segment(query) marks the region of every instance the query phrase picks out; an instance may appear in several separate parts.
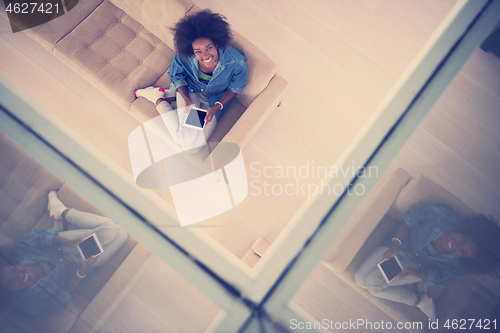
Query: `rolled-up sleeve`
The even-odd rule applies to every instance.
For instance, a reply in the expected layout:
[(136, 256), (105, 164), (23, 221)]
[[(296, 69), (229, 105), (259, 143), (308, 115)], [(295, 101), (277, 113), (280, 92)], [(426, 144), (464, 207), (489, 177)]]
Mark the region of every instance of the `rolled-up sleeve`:
[(61, 265), (57, 267), (48, 275), (39, 280), (35, 285), (28, 289), (19, 292), (16, 298), (16, 306), (27, 315), (32, 316), (42, 316), (59, 311), (65, 308), (72, 298), (71, 294), (66, 290), (65, 286), (74, 275), (81, 264), (71, 264)]
[(463, 273), (445, 269), (436, 270), (432, 269), (427, 269), (427, 274), (426, 285), (429, 287), (433, 285), (439, 285), (444, 286), (450, 283), (463, 275)]
[(13, 244), (14, 247), (19, 246), (29, 247), (46, 246), (51, 246), (53, 245), (52, 241), (54, 236), (56, 233), (55, 228), (51, 228), (47, 230), (39, 229), (35, 229), (18, 240)]
[(404, 222), (411, 228), (413, 228), (418, 225), (421, 225), (438, 221), (442, 218), (446, 218), (450, 224), (456, 224), (458, 221), (456, 217), (447, 209), (440, 205), (427, 205), (410, 209), (403, 217)]
[(168, 72), (168, 76), (173, 86), (177, 89), (182, 86), (187, 86), (186, 76), (187, 74), (184, 66), (183, 65), (182, 61), (178, 54), (176, 53), (172, 62), (170, 68)]
[(242, 90), (246, 87), (247, 81), (247, 68), (245, 59), (242, 55), (241, 58), (237, 60), (237, 65), (238, 65), (234, 72), (232, 74), (231, 80), (229, 84), (228, 89), (230, 91), (238, 94), (242, 92)]

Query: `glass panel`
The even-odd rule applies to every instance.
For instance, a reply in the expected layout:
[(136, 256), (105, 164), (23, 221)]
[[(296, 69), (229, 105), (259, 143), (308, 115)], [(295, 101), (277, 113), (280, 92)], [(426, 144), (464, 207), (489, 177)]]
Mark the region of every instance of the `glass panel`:
[[(105, 332), (144, 329), (151, 331), (205, 331), (219, 314), (220, 308), (173, 269), (130, 235), (118, 224), (107, 218), (66, 183), (0, 132), (0, 152), (1, 156), (0, 193), (2, 200), (0, 216), (2, 222), (0, 239), (2, 243), (0, 277), (3, 301), (10, 300), (2, 314), (3, 320), (18, 331), (33, 331), (40, 330), (55, 331), (66, 330), (74, 326), (78, 330), (94, 329)], [(102, 252), (95, 260), (91, 258), (83, 261), (76, 245), (93, 233), (100, 242)], [(27, 319), (23, 313), (36, 317)]]
[[(485, 52), (478, 47), (400, 152), (326, 255), (291, 301), (312, 316), (312, 323), (334, 331), (344, 326), (366, 331), (401, 327), (409, 331), (430, 325), (426, 315), (417, 307), (404, 304), (418, 301), (418, 294), (423, 300), (427, 291), (435, 304), (439, 327), (460, 323), (494, 320), (496, 296), (492, 296), (490, 290), (499, 280), (491, 276), (464, 275), (456, 279), (447, 268), (433, 268), (438, 274), (428, 273), (428, 283), (415, 283), (404, 286), (405, 292), (394, 291), (392, 295), (408, 296), (398, 302), (381, 299), (389, 295), (383, 293), (385, 284), (376, 265), (388, 249), (376, 250), (380, 244), (388, 246), (399, 241), (391, 241), (403, 220), (403, 215), (413, 208), (439, 204), (444, 206), (442, 214), (453, 214), (450, 221), (458, 221), (468, 214), (483, 214), (498, 221), (500, 217), (496, 198), (500, 197), (499, 160), (500, 137), (498, 133), (500, 93), (491, 84), (500, 82), (500, 57), (493, 52)], [(436, 254), (438, 259), (458, 246), (451, 240), (441, 241), (451, 234), (438, 230), (437, 224), (432, 228), (438, 237), (434, 240), (428, 238), (432, 248), (427, 245), (416, 253), (407, 247), (417, 240), (404, 238), (400, 250), (405, 249), (410, 252), (397, 252), (404, 267), (413, 267), (417, 272), (422, 266), (411, 266), (412, 261), (424, 266), (426, 261), (419, 261), (418, 256)], [(498, 226), (487, 230), (484, 222), (474, 219), (465, 223), (473, 223), (478, 232), (464, 231), (470, 239), (477, 238), (479, 243), (488, 244), (490, 251), (494, 251), (497, 242), (489, 243), (487, 235), (500, 233)], [(371, 269), (361, 270), (369, 255), (373, 256)], [(429, 208), (424, 208), (416, 216), (431, 216)], [(359, 287), (358, 283), (370, 288), (375, 296)], [(303, 319), (297, 319), (292, 325), (306, 325)], [(456, 225), (450, 229), (459, 232)], [(474, 301), (481, 299), (481, 305)], [(497, 267), (490, 262), (490, 267)]]

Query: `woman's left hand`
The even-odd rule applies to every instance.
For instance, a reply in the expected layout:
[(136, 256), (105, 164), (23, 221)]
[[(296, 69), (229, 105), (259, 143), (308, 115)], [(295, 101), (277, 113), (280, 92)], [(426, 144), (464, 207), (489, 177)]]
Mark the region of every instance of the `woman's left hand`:
[(207, 112), (207, 114), (205, 118), (205, 124), (208, 124), (212, 119), (213, 115), (220, 109), (217, 105), (213, 107), (208, 109)]
[(81, 243), (85, 240), (85, 237), (79, 237), (72, 240), (68, 240), (66, 241), (66, 245), (70, 247), (75, 247), (75, 248)]
[(416, 276), (415, 272), (411, 269), (407, 268), (403, 268), (401, 272), (396, 276), (396, 278), (401, 279), (409, 275), (414, 275)]

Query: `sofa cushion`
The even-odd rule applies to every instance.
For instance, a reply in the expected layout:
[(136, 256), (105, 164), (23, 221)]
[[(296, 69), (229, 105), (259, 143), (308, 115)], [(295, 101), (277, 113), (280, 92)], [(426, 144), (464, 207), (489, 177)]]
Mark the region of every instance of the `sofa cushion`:
[(233, 30), (233, 38), (230, 45), (236, 49), (245, 56), (247, 67), (247, 85), (241, 93), (237, 95), (237, 99), (247, 108), (257, 96), (261, 92), (267, 87), (269, 83), (276, 73), (277, 65), (259, 49), (244, 37)]
[[(72, 5), (76, 2), (73, 0), (71, 1), (62, 1), (68, 3), (65, 8), (72, 8), (66, 13), (53, 20), (30, 29), (24, 30), (25, 33), (38, 42), (44, 47), (53, 53), (54, 45), (71, 31), (87, 17), (103, 0), (79, 0), (76, 6)], [(4, 3), (3, 0), (0, 4), (2, 10), (2, 14), (6, 15), (4, 7)], [(28, 1), (32, 3), (36, 1)]]
[(411, 180), (401, 191), (398, 197), (388, 212), (388, 215), (397, 220), (402, 220), (404, 214), (409, 210), (413, 208), (428, 205), (441, 204), (459, 218), (466, 214), (472, 214), (475, 212), (453, 194), (425, 176), (419, 175)]
[(191, 8), (195, 4), (190, 0), (110, 0), (113, 4), (124, 11), (134, 19), (144, 26), (148, 30), (163, 41), (168, 46), (172, 49), (174, 49), (173, 35), (170, 30)]
[(55, 55), (68, 63), (71, 67), (99, 89), (108, 94), (124, 109), (129, 110), (130, 105), (135, 99), (134, 93), (136, 89), (152, 85), (162, 74), (166, 72), (174, 56), (174, 52), (159, 39), (148, 31), (140, 24), (124, 12), (106, 0), (77, 27), (57, 44), (55, 50)]
[(24, 235), (36, 227), (46, 229), (52, 226), (47, 210), (47, 196), (50, 189), (59, 189), (64, 182), (46, 169), (23, 150), (9, 139), (4, 134), (0, 133), (0, 175), (0, 245), (10, 244)]
[(401, 190), (410, 180), (411, 175), (404, 170), (400, 168), (390, 175), (386, 175), (377, 187), (370, 194), (351, 220), (342, 231), (327, 255), (324, 258), (328, 262), (327, 266), (335, 271), (339, 272), (350, 271), (347, 273), (353, 275), (353, 271), (357, 268), (363, 259), (376, 247), (381, 243), (385, 236), (393, 227), (397, 222), (386, 215), (387, 209), (393, 204)]

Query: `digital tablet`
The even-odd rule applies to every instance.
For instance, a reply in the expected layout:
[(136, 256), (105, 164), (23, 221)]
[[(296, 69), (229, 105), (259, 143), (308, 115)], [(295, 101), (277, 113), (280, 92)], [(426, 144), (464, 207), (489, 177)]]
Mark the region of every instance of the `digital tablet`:
[(384, 261), (386, 260), (381, 261), (378, 265), (378, 267), (385, 279), (388, 284), (392, 280), (401, 272), (403, 268), (402, 267), (397, 257), (395, 256), (388, 259), (390, 260)]
[(84, 259), (84, 260), (89, 258), (94, 255), (99, 256), (102, 252), (103, 254), (103, 249), (95, 233), (88, 237), (81, 243), (79, 244), (78, 248), (80, 253)]
[(207, 112), (207, 110), (200, 109), (195, 107), (193, 107), (185, 121), (184, 125), (188, 127), (193, 128), (200, 130), (204, 130), (203, 129), (205, 125), (205, 119)]

